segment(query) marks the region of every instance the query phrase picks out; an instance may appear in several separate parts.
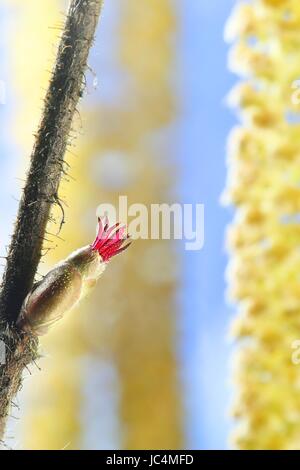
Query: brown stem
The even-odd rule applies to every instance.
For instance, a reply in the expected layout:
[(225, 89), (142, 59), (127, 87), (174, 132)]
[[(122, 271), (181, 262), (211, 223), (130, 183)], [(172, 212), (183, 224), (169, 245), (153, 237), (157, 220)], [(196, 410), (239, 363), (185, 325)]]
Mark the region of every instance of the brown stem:
[(32, 361), (36, 354), (36, 340), (15, 331), (15, 323), (19, 315), (23, 301), (33, 285), (35, 275), (41, 256), (42, 245), (52, 204), (60, 204), (58, 197), (58, 190), (63, 170), (65, 151), (73, 117), (84, 86), (84, 76), (89, 51), (92, 44), (103, 0), (71, 0), (70, 5), (53, 72), (45, 99), (42, 117), (31, 158), (31, 163), (20, 204), (16, 223), (10, 246), (0, 294), (0, 339), (5, 343), (7, 351), (5, 364), (0, 367), (0, 440), (3, 433), (11, 399), (20, 387), (22, 372), (27, 363)]

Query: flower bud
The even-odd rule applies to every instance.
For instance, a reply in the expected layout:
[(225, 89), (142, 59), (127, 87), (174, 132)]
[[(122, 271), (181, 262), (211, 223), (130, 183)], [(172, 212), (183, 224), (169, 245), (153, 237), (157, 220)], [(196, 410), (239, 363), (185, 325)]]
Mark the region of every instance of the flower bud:
[(125, 226), (120, 227), (118, 223), (110, 227), (107, 217), (103, 220), (98, 218), (98, 232), (95, 240), (92, 245), (88, 245), (73, 252), (63, 261), (57, 264), (40, 282), (36, 283), (24, 301), (17, 324), (19, 328), (33, 333), (39, 335), (45, 334), (53, 323), (62, 318), (65, 313), (73, 308), (96, 283), (106, 267), (111, 258), (123, 251), (131, 244), (123, 244), (129, 237), (128, 235), (124, 236)]

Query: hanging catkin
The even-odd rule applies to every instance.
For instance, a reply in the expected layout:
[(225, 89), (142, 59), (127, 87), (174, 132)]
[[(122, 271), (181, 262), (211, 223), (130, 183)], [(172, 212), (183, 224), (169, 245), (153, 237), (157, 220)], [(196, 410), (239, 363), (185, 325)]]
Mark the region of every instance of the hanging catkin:
[(296, 0), (255, 0), (251, 2), (238, 2), (226, 29), (227, 39), (233, 42), (229, 58), (230, 69), (243, 78), (230, 93), (229, 101), (239, 112), (241, 123), (230, 135), (228, 149), (228, 181), (225, 196), (226, 201), (236, 206), (235, 218), (228, 232), (228, 245), (230, 256), (228, 271), (229, 296), (237, 303), (238, 313), (232, 328), (239, 345), (234, 358), (234, 379), (236, 395), (233, 410), (237, 423), (233, 439), (234, 445), (241, 449), (300, 449), (300, 370), (292, 361), (292, 343), (300, 337), (300, 253), (299, 249), (300, 233), (300, 131), (296, 81), (300, 76), (300, 3)]

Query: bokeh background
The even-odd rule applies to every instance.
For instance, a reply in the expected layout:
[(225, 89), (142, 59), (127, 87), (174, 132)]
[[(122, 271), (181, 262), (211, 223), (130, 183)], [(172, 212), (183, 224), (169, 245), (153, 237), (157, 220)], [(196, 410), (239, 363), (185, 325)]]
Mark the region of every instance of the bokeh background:
[[(66, 223), (58, 239), (50, 235), (39, 271), (41, 276), (57, 261), (74, 249), (89, 242), (94, 237), (96, 208), (102, 202), (116, 203), (120, 194), (128, 195), (129, 203), (140, 202), (147, 204), (163, 202), (205, 203), (205, 246), (200, 252), (186, 251), (183, 242), (139, 240), (124, 255), (113, 262), (94, 293), (46, 337), (42, 341), (43, 358), (28, 373), (11, 420), (6, 443), (13, 448), (80, 449), (161, 448), (226, 449), (231, 425), (228, 412), (232, 391), (229, 370), (230, 344), (227, 330), (233, 310), (226, 302), (224, 274), (227, 260), (224, 244), (225, 227), (232, 217), (231, 210), (221, 206), (220, 199), (226, 180), (225, 146), (227, 135), (237, 119), (226, 107), (224, 98), (236, 79), (227, 69), (227, 47), (223, 38), (224, 26), (235, 0), (106, 0), (87, 72), (87, 93), (82, 100), (70, 142), (71, 146), (67, 158), (70, 165), (70, 179), (62, 184), (61, 194), (66, 203)], [(5, 256), (32, 145), (66, 7), (64, 0), (0, 0), (0, 78), (5, 84), (5, 102), (0, 107), (1, 135), (0, 150), (0, 233), (1, 255)]]

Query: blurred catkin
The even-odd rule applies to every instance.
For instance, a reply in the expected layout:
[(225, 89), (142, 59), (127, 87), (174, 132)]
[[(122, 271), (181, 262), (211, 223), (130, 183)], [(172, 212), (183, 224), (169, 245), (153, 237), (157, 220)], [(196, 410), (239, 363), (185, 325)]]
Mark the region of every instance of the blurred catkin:
[(238, 109), (242, 124), (235, 128), (229, 137), (228, 152), (228, 182), (224, 197), (225, 201), (236, 206), (235, 219), (228, 231), (227, 243), (231, 258), (228, 268), (229, 297), (238, 303), (239, 312), (232, 326), (232, 332), (239, 341), (234, 360), (234, 380), (237, 390), (232, 412), (237, 421), (236, 430), (233, 437), (234, 445), (241, 449), (300, 449), (300, 370), (292, 361), (292, 342), (300, 337), (300, 253), (299, 249), (300, 231), (299, 219), (300, 207), (300, 104), (296, 81), (300, 76), (300, 4), (298, 0), (255, 0), (251, 2), (238, 2), (226, 27), (226, 38), (233, 43), (229, 57), (230, 68), (244, 79), (233, 88), (229, 98), (230, 105)]
[[(21, 443), (23, 447), (33, 449), (49, 449), (97, 447), (112, 445), (133, 449), (152, 448), (182, 448), (181, 400), (175, 350), (176, 338), (174, 307), (176, 287), (176, 257), (169, 242), (141, 240), (135, 242), (131, 250), (112, 264), (94, 293), (41, 341), (48, 358), (40, 362), (43, 371), (35, 373), (26, 386), (25, 401), (27, 405), (22, 421)], [(113, 9), (116, 16), (116, 39), (107, 46), (108, 66), (117, 68), (119, 75), (115, 90), (110, 91), (111, 96), (101, 98), (101, 64), (93, 65), (99, 72), (100, 91), (97, 95), (88, 77), (88, 90), (93, 98), (87, 97), (76, 127), (84, 131), (78, 133), (76, 146), (68, 156), (71, 178), (62, 184), (60, 195), (69, 205), (65, 207), (66, 223), (59, 235), (65, 242), (50, 235), (45, 247), (53, 247), (44, 259), (49, 267), (73, 250), (93, 240), (96, 223), (96, 206), (106, 201), (118, 206), (118, 195), (128, 195), (128, 205), (137, 202), (147, 204), (167, 201), (172, 188), (171, 164), (168, 160), (168, 136), (164, 129), (171, 125), (176, 115), (176, 100), (174, 96), (172, 74), (176, 52), (172, 40), (176, 30), (176, 19), (171, 0), (113, 0)], [(63, 4), (58, 0), (29, 0), (22, 8), (27, 11), (18, 20), (21, 33), (14, 36), (15, 62), (19, 72), (16, 85), (30, 115), (20, 112), (20, 118), (31, 128), (39, 111), (37, 103), (43, 92), (36, 85), (44, 80), (44, 57), (51, 54), (59, 30), (49, 28), (59, 26), (62, 21)], [(93, 388), (97, 380), (86, 381), (88, 377), (101, 375), (102, 368), (111, 367), (116, 375), (117, 398), (116, 410), (118, 431), (103, 443), (101, 435), (93, 435), (91, 442), (87, 436), (108, 419), (97, 412), (97, 404), (108, 394), (100, 388)], [(35, 71), (35, 82), (31, 80), (25, 64), (20, 64), (18, 49), (25, 37), (34, 38), (30, 59)], [(101, 27), (95, 49), (107, 47), (101, 40)], [(21, 143), (26, 140), (18, 126), (17, 136)], [(50, 223), (48, 232), (53, 233), (58, 229)], [(87, 419), (86, 410), (89, 405), (93, 412)], [(86, 404), (87, 390), (93, 404)], [(51, 18), (44, 14), (48, 7), (52, 14)], [(61, 215), (58, 209), (53, 215), (58, 220)], [(42, 265), (40, 271), (44, 274), (48, 269)], [(37, 42), (43, 43), (43, 50), (39, 49)], [(26, 87), (20, 78), (25, 75)], [(93, 370), (86, 371), (92, 363)], [(29, 103), (33, 98), (35, 105)]]
[[(181, 448), (183, 444), (182, 411), (176, 354), (176, 320), (175, 297), (177, 282), (177, 258), (170, 242), (158, 240), (148, 240), (137, 242), (128, 257), (128, 263), (124, 270), (124, 289), (129, 293), (119, 324), (119, 338), (117, 342), (117, 362), (122, 384), (122, 392), (120, 408), (122, 420), (127, 430), (124, 434), (124, 447), (130, 449), (172, 449)], [(173, 78), (176, 67), (176, 52), (175, 39), (178, 26), (174, 3), (169, 0), (150, 0), (143, 2), (136, 0), (126, 0), (121, 3), (120, 18), (120, 63), (130, 78), (127, 93), (133, 100), (127, 104), (124, 115), (119, 114), (116, 135), (121, 135), (122, 148), (135, 175), (129, 191), (129, 203), (140, 202), (146, 204), (168, 202), (173, 189), (174, 165), (169, 155), (172, 151), (170, 138), (167, 129), (171, 127), (177, 115), (177, 103)], [(123, 120), (127, 121), (126, 130), (122, 132)]]

